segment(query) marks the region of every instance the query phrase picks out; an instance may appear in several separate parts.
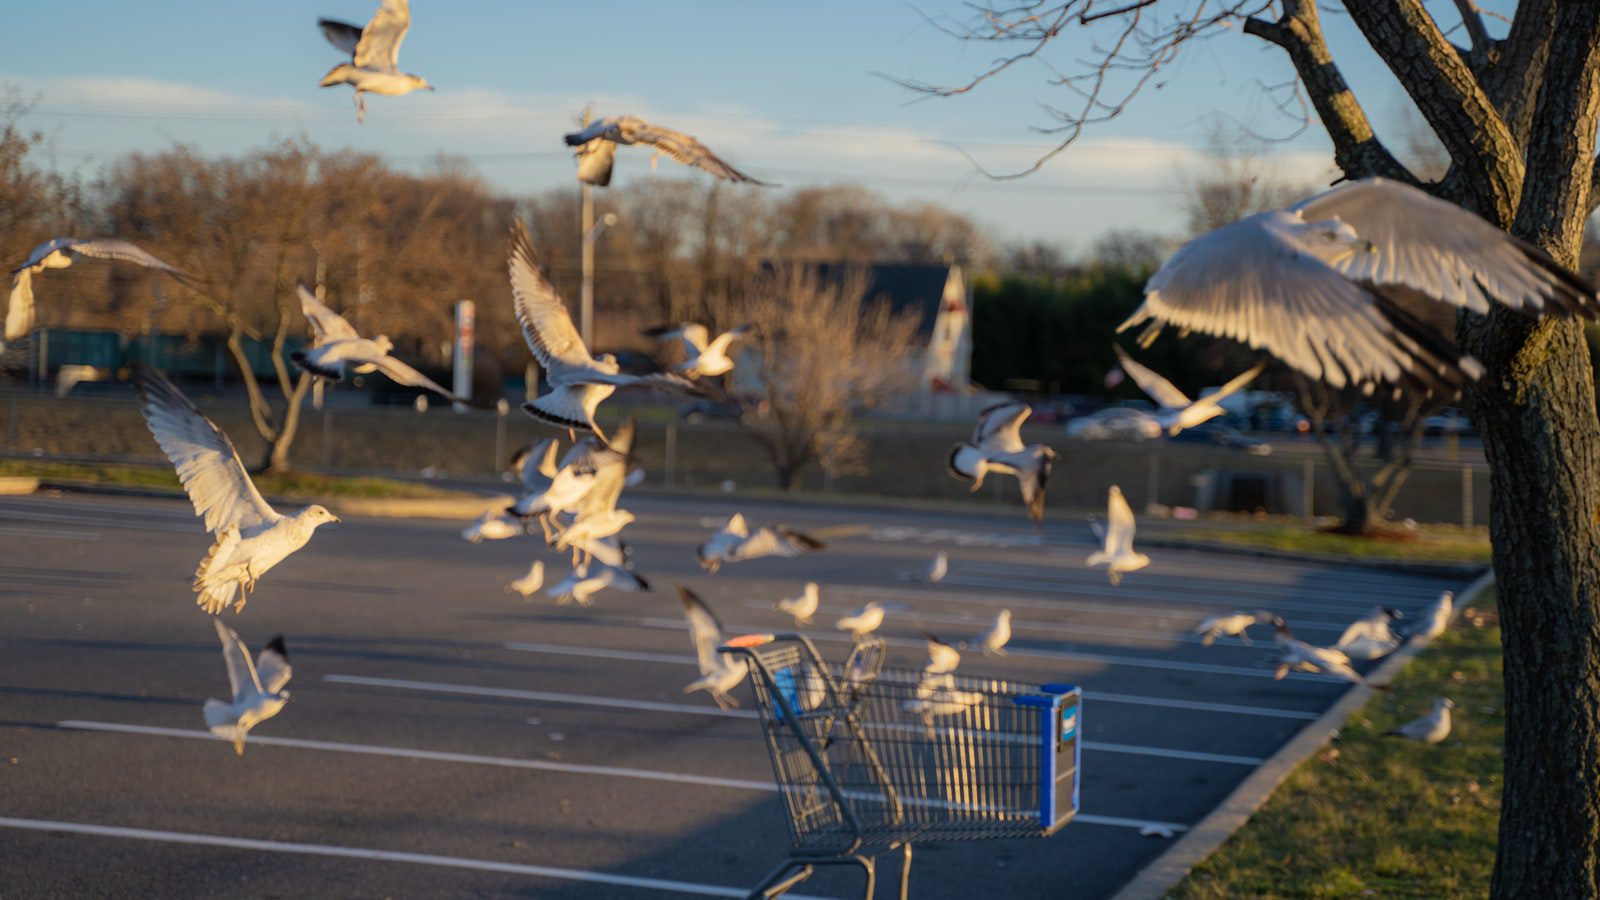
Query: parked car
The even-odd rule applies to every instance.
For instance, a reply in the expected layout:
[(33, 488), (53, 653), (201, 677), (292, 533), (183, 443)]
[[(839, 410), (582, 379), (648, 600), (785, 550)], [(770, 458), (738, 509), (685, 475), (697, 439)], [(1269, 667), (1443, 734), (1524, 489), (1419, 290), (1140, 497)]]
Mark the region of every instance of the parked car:
[(1127, 440), (1140, 441), (1159, 438), (1163, 430), (1154, 415), (1139, 410), (1117, 407), (1072, 419), (1065, 426), (1066, 436), (1073, 439), (1086, 440)]
[(712, 420), (738, 421), (748, 414), (759, 417), (767, 412), (767, 404), (765, 400), (746, 401), (736, 398), (730, 398), (724, 401), (706, 399), (696, 400), (681, 407), (679, 411), (680, 419), (690, 425)]
[(1168, 439), (1176, 443), (1195, 443), (1243, 450), (1253, 455), (1262, 456), (1271, 455), (1273, 445), (1244, 434), (1234, 427), (1218, 422), (1208, 422), (1185, 430)]

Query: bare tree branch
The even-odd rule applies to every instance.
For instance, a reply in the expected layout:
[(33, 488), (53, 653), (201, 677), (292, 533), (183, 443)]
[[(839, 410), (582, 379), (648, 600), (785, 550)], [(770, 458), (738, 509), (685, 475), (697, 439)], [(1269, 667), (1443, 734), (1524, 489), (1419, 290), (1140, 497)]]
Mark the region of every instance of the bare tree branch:
[(1486, 59), (1492, 46), (1492, 42), (1488, 34), (1480, 10), (1472, 0), (1453, 0), (1470, 39), (1474, 57)]
[(1311, 0), (1287, 0), (1282, 17), (1276, 23), (1256, 18), (1246, 19), (1245, 32), (1273, 43), (1286, 51), (1334, 145), (1336, 162), (1347, 177), (1356, 178), (1378, 175), (1415, 184), (1416, 179), (1377, 138), (1366, 115), (1334, 61), (1322, 33), (1317, 8)]
[(1460, 168), (1462, 184), (1480, 210), (1515, 210), (1521, 189), (1521, 150), (1506, 123), (1473, 72), (1444, 37), (1420, 0), (1347, 0), (1347, 10), (1368, 41), (1405, 88)]

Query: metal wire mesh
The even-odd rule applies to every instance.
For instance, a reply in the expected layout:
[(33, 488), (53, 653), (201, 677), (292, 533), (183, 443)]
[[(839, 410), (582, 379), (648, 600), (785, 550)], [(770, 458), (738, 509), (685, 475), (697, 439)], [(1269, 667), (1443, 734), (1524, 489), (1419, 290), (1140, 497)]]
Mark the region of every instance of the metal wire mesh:
[[(844, 666), (827, 666), (804, 641), (780, 641), (753, 650), (753, 685), (775, 774), (786, 807), (794, 846), (814, 850), (843, 849), (859, 839), (864, 845), (1037, 836), (1054, 829), (1041, 826), (1045, 781), (1075, 783), (1075, 751), (1061, 756), (1050, 733), (1052, 697), (1036, 686), (948, 675), (928, 676), (918, 670), (880, 669), (882, 644), (860, 648)], [(1047, 755), (1068, 761), (1065, 773), (1044, 761)]]

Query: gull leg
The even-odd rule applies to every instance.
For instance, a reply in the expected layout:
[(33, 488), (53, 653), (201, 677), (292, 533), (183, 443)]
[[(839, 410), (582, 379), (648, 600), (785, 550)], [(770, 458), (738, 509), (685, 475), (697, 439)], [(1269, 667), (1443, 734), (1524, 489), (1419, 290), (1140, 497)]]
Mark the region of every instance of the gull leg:
[(364, 113), (365, 109), (364, 94), (357, 90), (355, 97), (355, 101), (358, 112), (358, 125), (364, 123)]

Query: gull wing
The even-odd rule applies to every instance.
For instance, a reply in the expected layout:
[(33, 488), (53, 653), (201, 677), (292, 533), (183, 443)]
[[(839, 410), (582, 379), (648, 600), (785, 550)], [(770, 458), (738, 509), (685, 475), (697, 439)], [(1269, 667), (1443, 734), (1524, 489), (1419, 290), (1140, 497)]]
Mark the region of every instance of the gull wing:
[(1337, 388), (1350, 384), (1422, 382), (1453, 387), (1480, 376), (1483, 367), (1470, 357), (1461, 357), (1448, 342), (1382, 295), (1355, 283), (1312, 254), (1284, 230), (1297, 222), (1287, 213), (1269, 212), (1251, 216), (1198, 237), (1179, 249), (1146, 283), (1144, 303), (1118, 328), (1119, 332), (1149, 319), (1229, 339), (1269, 353), (1303, 373)]
[(249, 657), (248, 649), (236, 633), (218, 618), (211, 617), (221, 644), (230, 682), (232, 702), (236, 703), (248, 696), (249, 692), (263, 693), (262, 685), (256, 670)]
[(593, 368), (593, 358), (577, 332), (564, 302), (541, 270), (525, 225), (519, 220), (513, 225), (508, 263), (516, 317), (529, 348), (553, 380)]
[(385, 355), (381, 357), (361, 361), (375, 366), (377, 370), (398, 384), (422, 388), (436, 393), (455, 402), (470, 403), (470, 399), (458, 396), (425, 376), (413, 367), (393, 357)]
[(277, 693), (286, 686), (292, 675), (292, 668), (289, 663), (287, 652), (282, 634), (273, 638), (258, 654), (255, 666), (255, 670), (262, 688), (268, 693)]
[(208, 531), (217, 533), (232, 525), (244, 529), (277, 521), (280, 517), (259, 494), (229, 438), (163, 375), (152, 370), (137, 369), (132, 379), (143, 403), (142, 411), (153, 436), (176, 468), (178, 476)]
[(1167, 409), (1178, 410), (1189, 406), (1191, 402), (1186, 395), (1169, 381), (1154, 371), (1136, 361), (1118, 344), (1113, 346), (1122, 368), (1146, 394), (1156, 401), (1159, 406)]
[(85, 257), (132, 263), (182, 277), (188, 277), (184, 271), (154, 256), (131, 242), (117, 239), (86, 239), (58, 238), (41, 245), (34, 250), (25, 266), (35, 266), (51, 253), (62, 250)]
[(32, 275), (31, 269), (25, 266), (17, 270), (13, 275), (4, 329), (4, 340), (9, 341), (16, 340), (26, 335), (32, 330), (35, 319), (35, 311), (34, 298), (31, 285)]
[(983, 452), (990, 455), (1022, 452), (1025, 448), (1020, 436), (1021, 425), (1031, 414), (1031, 406), (1023, 403), (1007, 402), (990, 407), (979, 413), (979, 420), (974, 430), (973, 443)]
[(715, 615), (700, 597), (689, 589), (680, 585), (678, 591), (690, 632), (690, 638), (695, 648), (700, 671), (704, 676), (720, 669), (718, 648), (723, 642), (723, 627)]
[(393, 70), (397, 69), (400, 48), (410, 26), (409, 0), (384, 0), (371, 21), (361, 30), (360, 37), (353, 51), (353, 62), (357, 67)]
[(339, 340), (359, 340), (360, 336), (347, 320), (324, 304), (303, 284), (299, 284), (297, 290), (303, 313), (313, 329), (318, 346)]
[(1533, 246), (1515, 238), (1471, 212), (1409, 185), (1377, 177), (1345, 183), (1290, 207), (1308, 221), (1339, 219), (1372, 245), (1372, 252), (1346, 253), (1326, 261), (1352, 280), (1383, 285), (1402, 284), (1452, 305), (1487, 314), (1492, 300), (1518, 310), (1595, 319), (1600, 312), (1593, 287)]
[(707, 328), (701, 323), (683, 323), (675, 325), (663, 326), (648, 329), (642, 333), (648, 336), (663, 341), (677, 338), (689, 354), (691, 359), (703, 352), (709, 344), (709, 334)]
[(363, 29), (358, 26), (337, 20), (319, 19), (318, 25), (324, 36), (332, 45), (343, 53), (353, 58), (362, 35)]
[(824, 543), (801, 532), (782, 526), (769, 526), (758, 529), (736, 544), (730, 554), (732, 559), (747, 559), (768, 556), (795, 557), (826, 548)]
[(1115, 556), (1120, 556), (1131, 552), (1136, 526), (1133, 512), (1118, 486), (1113, 485), (1109, 490), (1108, 501), (1108, 518), (1106, 542), (1106, 553)]
[(557, 448), (556, 438), (548, 438), (536, 444), (531, 444), (518, 450), (511, 460), (511, 465), (521, 476), (525, 490), (531, 492), (547, 490), (558, 471), (554, 460)]
[(719, 335), (707, 346), (712, 352), (725, 354), (733, 341), (755, 332), (756, 328), (754, 324), (746, 323), (729, 330)]
[(619, 123), (633, 143), (641, 143), (649, 145), (677, 162), (700, 169), (724, 180), (758, 184), (765, 184), (732, 167), (690, 135), (651, 124), (632, 116), (620, 118)]

